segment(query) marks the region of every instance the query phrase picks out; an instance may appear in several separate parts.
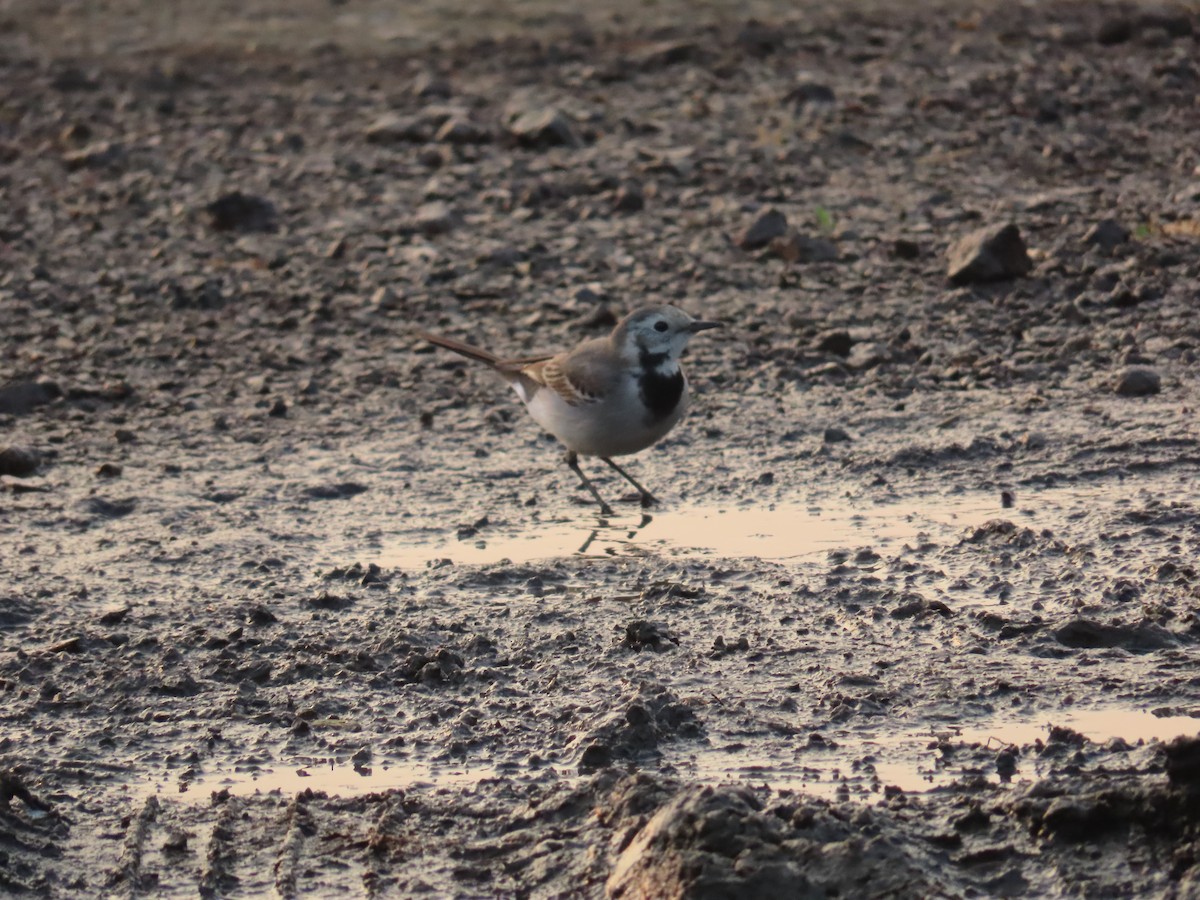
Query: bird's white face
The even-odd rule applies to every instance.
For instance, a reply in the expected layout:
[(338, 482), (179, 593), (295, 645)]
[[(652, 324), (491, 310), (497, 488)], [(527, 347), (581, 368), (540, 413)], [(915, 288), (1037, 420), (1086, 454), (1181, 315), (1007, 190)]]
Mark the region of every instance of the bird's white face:
[(614, 332), (614, 338), (622, 345), (621, 349), (630, 355), (638, 357), (645, 363), (656, 363), (677, 362), (693, 335), (702, 330), (719, 327), (720, 323), (700, 321), (673, 306), (660, 306), (640, 309), (632, 313), (619, 323)]

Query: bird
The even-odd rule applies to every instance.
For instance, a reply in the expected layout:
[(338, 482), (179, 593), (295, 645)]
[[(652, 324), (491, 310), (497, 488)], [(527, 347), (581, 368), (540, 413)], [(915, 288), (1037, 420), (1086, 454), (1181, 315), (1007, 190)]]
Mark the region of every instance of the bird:
[(618, 322), (608, 336), (591, 339), (559, 354), (504, 359), (489, 351), (449, 338), (417, 330), (418, 338), (489, 366), (508, 382), (535, 421), (566, 447), (565, 461), (599, 505), (602, 515), (613, 516), (613, 511), (579, 465), (579, 456), (598, 457), (637, 489), (643, 508), (658, 503), (655, 497), (612, 458), (638, 453), (660, 441), (684, 416), (689, 402), (689, 386), (679, 361), (691, 338), (701, 331), (722, 327), (723, 323), (698, 319), (671, 305), (655, 305), (636, 309)]

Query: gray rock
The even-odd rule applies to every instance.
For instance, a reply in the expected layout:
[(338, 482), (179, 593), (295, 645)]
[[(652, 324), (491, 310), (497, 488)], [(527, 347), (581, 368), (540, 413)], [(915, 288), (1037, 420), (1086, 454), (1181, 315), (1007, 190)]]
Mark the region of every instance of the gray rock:
[(441, 142), (455, 144), (475, 144), (488, 142), (492, 136), (490, 131), (482, 125), (465, 118), (454, 116), (446, 120), (437, 131), (435, 138)]
[(37, 407), (53, 401), (62, 395), (61, 389), (52, 382), (38, 382), (27, 381), (11, 383), (0, 389), (0, 414), (11, 415), (25, 415)]
[(34, 473), (40, 464), (40, 456), (30, 448), (15, 446), (10, 446), (0, 450), (0, 475), (8, 475), (20, 478), (26, 477)]
[(1097, 246), (1106, 251), (1110, 251), (1116, 247), (1127, 242), (1130, 237), (1130, 231), (1114, 219), (1106, 218), (1093, 225), (1085, 235), (1083, 241), (1085, 245)]
[(626, 182), (617, 189), (613, 198), (613, 206), (615, 210), (622, 212), (634, 212), (642, 210), (645, 203), (644, 196), (641, 186), (632, 182)]
[(384, 113), (365, 129), (364, 134), (368, 142), (385, 145), (389, 144), (411, 142), (423, 142), (429, 139), (431, 132), (430, 126), (422, 120), (409, 117), (402, 117), (394, 113)]
[(545, 107), (520, 112), (508, 124), (508, 131), (521, 145), (531, 147), (546, 147), (555, 146), (578, 147), (583, 143), (578, 136), (570, 119), (560, 109), (553, 107)]
[(801, 108), (812, 105), (819, 106), (828, 106), (835, 103), (836, 97), (833, 89), (826, 85), (810, 81), (803, 81), (797, 85), (785, 96), (785, 100), (797, 108)]
[(737, 245), (745, 250), (755, 250), (766, 246), (773, 240), (784, 236), (787, 232), (788, 223), (785, 215), (773, 207), (769, 207), (761, 212), (736, 240)]
[(825, 443), (837, 443), (850, 442), (852, 439), (848, 432), (838, 426), (828, 427), (824, 430), (823, 439)]
[(411, 93), (415, 96), (423, 98), (448, 98), (453, 93), (452, 86), (449, 80), (433, 72), (423, 71), (415, 77), (411, 87)]
[(105, 168), (118, 162), (126, 155), (122, 144), (105, 141), (101, 141), (86, 146), (81, 149), (64, 154), (63, 162), (68, 170), (93, 169)]
[(1120, 395), (1134, 397), (1154, 395), (1161, 391), (1161, 377), (1155, 370), (1143, 367), (1134, 366), (1126, 369), (1119, 375), (1114, 385), (1115, 392)]
[(770, 246), (772, 254), (790, 263), (815, 263), (836, 261), (840, 254), (836, 243), (825, 238), (813, 237), (793, 232), (789, 232), (771, 241)]
[(212, 227), (218, 231), (267, 232), (275, 230), (277, 214), (274, 204), (264, 198), (239, 191), (235, 191), (223, 195), (206, 206), (205, 210), (209, 216)]
[(1002, 226), (988, 226), (977, 230), (965, 236), (952, 245), (948, 253), (949, 260), (948, 275), (951, 282), (958, 285), (1006, 280), (1027, 274), (1033, 266), (1017, 225), (1010, 223)]
[(422, 204), (418, 209), (415, 216), (414, 223), (417, 230), (427, 235), (435, 235), (447, 233), (453, 229), (457, 223), (457, 217), (445, 202), (439, 200)]

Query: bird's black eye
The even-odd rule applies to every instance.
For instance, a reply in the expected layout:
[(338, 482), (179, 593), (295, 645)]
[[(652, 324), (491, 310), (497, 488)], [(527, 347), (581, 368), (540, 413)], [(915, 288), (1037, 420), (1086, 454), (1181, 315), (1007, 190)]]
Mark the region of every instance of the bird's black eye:
[(669, 326), (667, 322), (662, 320), (658, 320), (653, 326), (656, 331), (660, 332), (666, 332)]

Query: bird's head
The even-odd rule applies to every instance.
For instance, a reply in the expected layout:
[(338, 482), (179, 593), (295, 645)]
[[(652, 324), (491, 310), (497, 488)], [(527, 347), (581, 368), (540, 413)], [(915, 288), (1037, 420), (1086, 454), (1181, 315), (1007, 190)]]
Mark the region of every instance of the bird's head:
[(692, 336), (701, 331), (721, 327), (721, 323), (698, 320), (676, 307), (665, 305), (641, 308), (631, 313), (619, 322), (613, 332), (612, 339), (617, 348), (623, 355), (639, 359), (643, 364), (652, 365), (678, 360)]

